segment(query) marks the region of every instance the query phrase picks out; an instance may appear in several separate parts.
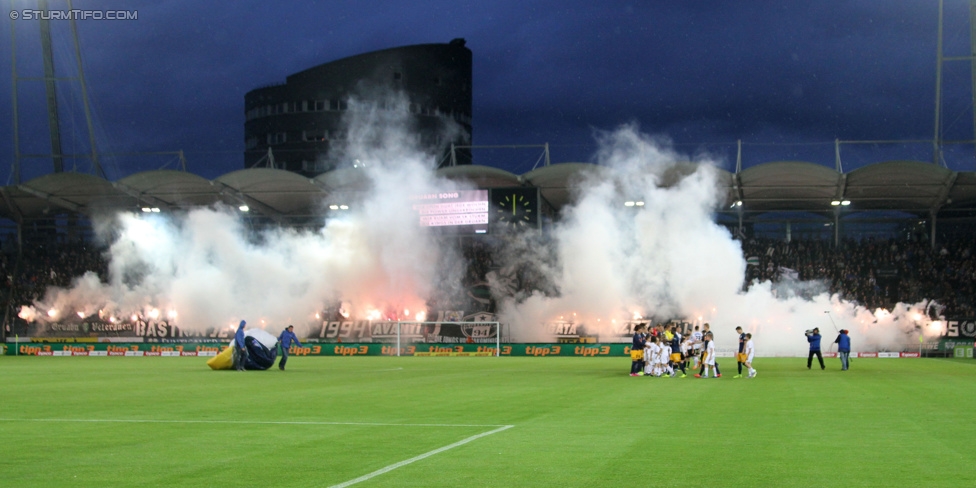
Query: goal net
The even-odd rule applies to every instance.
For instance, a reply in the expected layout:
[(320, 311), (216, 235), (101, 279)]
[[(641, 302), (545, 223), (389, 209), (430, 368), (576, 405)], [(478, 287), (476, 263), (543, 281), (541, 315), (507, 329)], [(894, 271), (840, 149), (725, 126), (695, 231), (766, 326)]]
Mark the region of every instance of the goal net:
[(405, 344), (414, 343), (470, 344), (482, 344), (494, 346), (498, 352), (502, 337), (500, 322), (450, 322), (402, 321), (391, 323), (395, 329), (395, 337), (398, 347)]

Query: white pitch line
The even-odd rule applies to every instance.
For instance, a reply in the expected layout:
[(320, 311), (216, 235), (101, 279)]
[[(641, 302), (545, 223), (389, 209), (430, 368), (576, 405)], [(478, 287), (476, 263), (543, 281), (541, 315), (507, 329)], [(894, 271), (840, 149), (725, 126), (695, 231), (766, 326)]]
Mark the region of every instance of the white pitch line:
[(390, 465), (368, 474), (340, 484), (334, 485), (329, 488), (343, 488), (375, 477), (409, 464), (468, 443), (483, 437), (491, 435), (508, 429), (514, 427), (513, 425), (505, 425), (491, 431), (475, 435), (454, 443), (428, 452), (406, 460)]
[(63, 423), (73, 422), (82, 423), (145, 423), (168, 424), (242, 424), (265, 425), (334, 425), (357, 426), (410, 427), (504, 427), (502, 431), (513, 426), (509, 425), (505, 426), (496, 424), (431, 424), (349, 422), (303, 421), (257, 421), (235, 420), (197, 420), (133, 419), (68, 419), (46, 418), (0, 418), (0, 422), (40, 422)]

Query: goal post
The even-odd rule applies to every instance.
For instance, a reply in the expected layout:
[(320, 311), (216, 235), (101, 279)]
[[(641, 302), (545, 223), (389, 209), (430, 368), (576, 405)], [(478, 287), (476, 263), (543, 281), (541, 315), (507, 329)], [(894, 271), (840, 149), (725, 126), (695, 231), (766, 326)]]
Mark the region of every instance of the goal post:
[[(472, 322), (450, 321), (396, 321), (396, 344), (397, 356), (401, 355), (402, 344), (404, 337), (410, 337), (416, 342), (434, 343), (479, 344), (492, 344), (495, 348), (495, 356), (500, 357), (502, 328), (500, 322), (476, 321)], [(415, 341), (419, 337), (421, 341)]]

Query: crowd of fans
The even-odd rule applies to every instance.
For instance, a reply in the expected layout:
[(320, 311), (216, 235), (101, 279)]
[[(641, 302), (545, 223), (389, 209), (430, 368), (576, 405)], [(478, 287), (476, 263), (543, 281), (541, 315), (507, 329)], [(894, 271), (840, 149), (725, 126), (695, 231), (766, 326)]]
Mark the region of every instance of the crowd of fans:
[[(25, 245), (19, 260), (16, 253), (0, 253), (0, 298), (4, 304), (7, 323), (13, 323), (23, 305), (29, 305), (43, 297), (49, 287), (69, 287), (74, 278), (82, 275), (88, 271), (96, 272), (103, 281), (107, 278), (107, 263), (102, 250), (89, 245), (78, 243), (46, 244)], [(12, 327), (8, 332), (16, 332)]]
[[(897, 302), (916, 303), (926, 299), (935, 300), (942, 308), (942, 313), (949, 317), (974, 317), (976, 313), (976, 248), (971, 236), (962, 236), (937, 243), (936, 248), (925, 238), (908, 239), (872, 238), (843, 240), (836, 247), (831, 240), (815, 239), (794, 240), (751, 238), (741, 241), (744, 257), (749, 261), (743, 285), (744, 289), (755, 282), (771, 281), (778, 284), (791, 280), (806, 284), (794, 288), (802, 293), (817, 293), (826, 291), (869, 308), (892, 308)], [(497, 240), (491, 241), (475, 241), (464, 244), (464, 255), (469, 264), (464, 282), (465, 286), (486, 281), (490, 277), (508, 284), (512, 295), (530, 293), (537, 290), (547, 294), (557, 293), (544, 275), (545, 263), (553, 258), (543, 253), (529, 252), (523, 244)], [(534, 242), (529, 246), (545, 248), (545, 243)]]
[(108, 264), (103, 254), (103, 250), (84, 243), (48, 243), (35, 245), (25, 245), (19, 259), (16, 253), (0, 253), (0, 297), (5, 307), (5, 320), (11, 324), (23, 305), (29, 305), (42, 298), (50, 286), (69, 287), (74, 279), (88, 271), (96, 272), (101, 280), (106, 281), (108, 274)]
[[(870, 308), (890, 308), (897, 302), (916, 303), (924, 299), (934, 299), (944, 307), (943, 312), (947, 317), (976, 317), (976, 252), (972, 239), (960, 238), (938, 243), (934, 249), (927, 240), (862, 239), (842, 241), (837, 247), (829, 240), (782, 240), (750, 238), (742, 241), (743, 253), (749, 262), (743, 286), (747, 287), (756, 281), (784, 282), (790, 280), (820, 283), (820, 288)], [(432, 308), (474, 311), (494, 311), (494, 303), (488, 290), (490, 285), (507, 287), (511, 295), (526, 294), (538, 289), (546, 293), (556, 293), (543, 275), (545, 255), (533, 255), (525, 249), (517, 252), (524, 259), (512, 262), (512, 242), (487, 239), (465, 239), (459, 242), (459, 254), (463, 259), (462, 270), (444, 275), (459, 277), (439, 283), (430, 304)], [(0, 253), (0, 298), (6, 306), (6, 322), (11, 324), (22, 306), (41, 299), (49, 286), (68, 287), (73, 279), (87, 271), (95, 271), (104, 282), (107, 275), (107, 263), (102, 249), (82, 243), (60, 243), (40, 245), (25, 245), (19, 259), (16, 253)], [(538, 249), (541, 244), (533, 242), (532, 247)], [(498, 255), (504, 251), (508, 257)]]
[(821, 281), (831, 293), (870, 308), (890, 308), (897, 302), (916, 303), (924, 299), (935, 299), (944, 309), (944, 315), (955, 317), (972, 317), (976, 311), (976, 258), (972, 239), (957, 239), (937, 244), (934, 249), (927, 240), (905, 240), (883, 239), (845, 240), (835, 247), (831, 241), (811, 240), (786, 242), (768, 239), (747, 239), (742, 243), (745, 256), (749, 259), (745, 287), (755, 280), (779, 282), (790, 279), (805, 281)]

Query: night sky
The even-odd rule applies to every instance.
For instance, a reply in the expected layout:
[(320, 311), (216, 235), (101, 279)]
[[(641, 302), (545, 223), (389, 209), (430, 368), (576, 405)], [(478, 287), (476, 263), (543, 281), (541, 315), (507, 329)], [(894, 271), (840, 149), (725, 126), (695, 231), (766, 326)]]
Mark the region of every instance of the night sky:
[[(173, 155), (133, 157), (125, 153), (185, 151), (189, 171), (210, 179), (243, 167), (243, 94), (262, 85), (283, 82), (288, 75), (336, 59), (385, 48), (465, 38), (474, 58), (473, 143), (481, 145), (550, 143), (553, 162), (592, 161), (596, 132), (635, 122), (644, 132), (672, 140), (683, 154), (711, 153), (726, 169), (734, 170), (736, 141), (742, 139), (744, 167), (775, 160), (804, 160), (834, 166), (834, 140), (931, 140), (933, 136), (938, 5), (936, 1), (808, 1), (608, 2), (573, 1), (431, 2), (374, 1), (94, 2), (77, 0), (74, 9), (121, 9), (139, 12), (137, 21), (85, 20), (78, 24), (100, 152), (109, 180), (159, 167), (176, 168)], [(944, 67), (943, 138), (949, 140), (973, 139), (970, 63), (958, 60)], [(21, 145), (24, 153), (50, 152), (43, 83), (26, 80), (20, 84)], [(8, 185), (13, 152), (11, 109), (11, 21), (0, 22), (0, 165)], [(932, 160), (932, 142), (843, 145), (841, 152), (845, 171), (888, 159)], [(59, 83), (64, 153), (87, 151), (87, 136), (77, 83)], [(963, 0), (946, 1), (945, 51), (948, 56), (969, 55), (968, 3)], [(42, 76), (37, 21), (15, 20), (19, 76)], [(476, 163), (500, 167), (519, 174), (529, 171), (539, 158), (539, 149), (477, 151)], [(67, 21), (54, 20), (54, 51), (59, 77), (76, 75)], [(959, 145), (946, 151), (945, 163), (950, 169), (974, 171), (973, 145)], [(52, 171), (50, 159), (25, 162), (24, 180)], [(33, 1), (15, 0), (14, 9), (37, 8)], [(89, 162), (77, 160), (75, 169), (89, 172)], [(65, 9), (62, 0), (51, 0), (51, 9)]]

